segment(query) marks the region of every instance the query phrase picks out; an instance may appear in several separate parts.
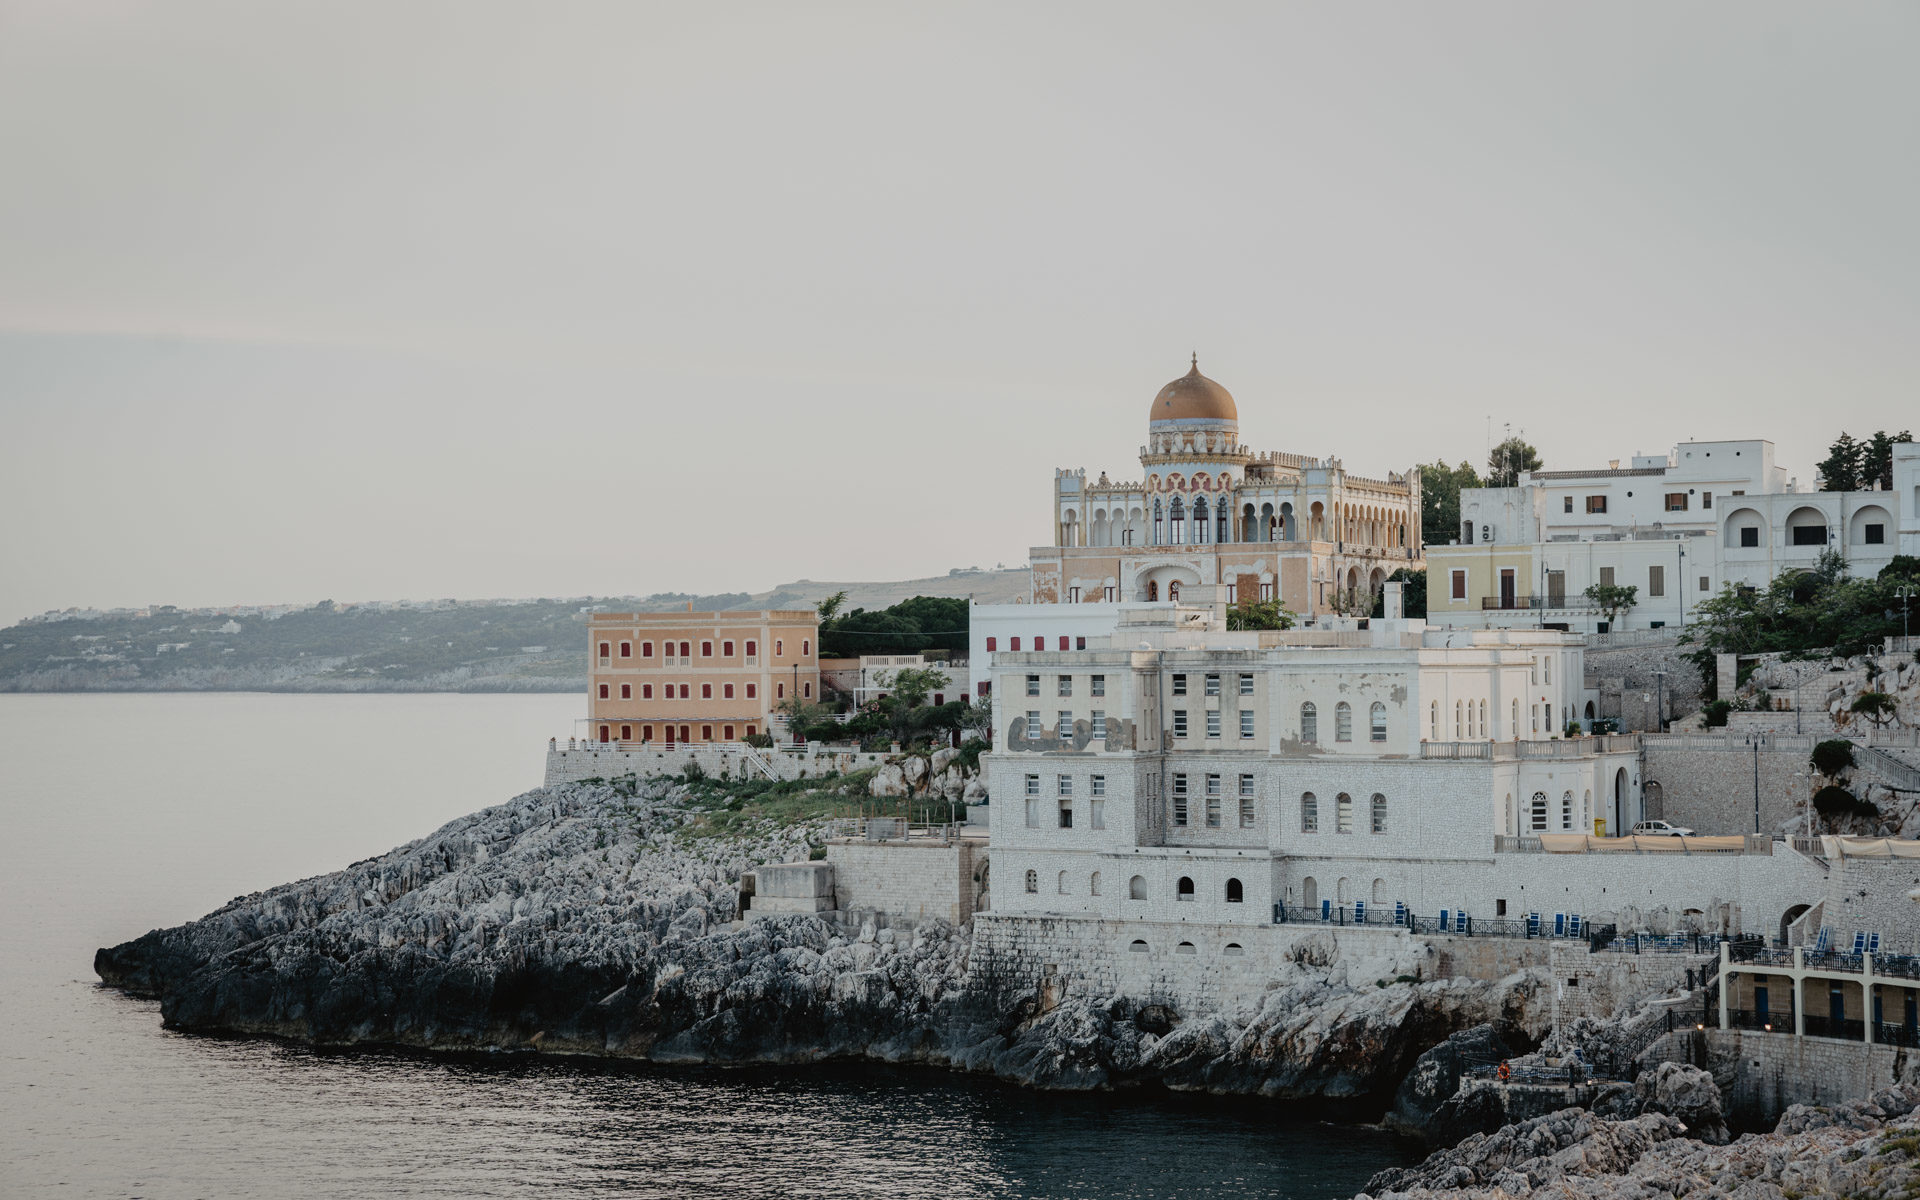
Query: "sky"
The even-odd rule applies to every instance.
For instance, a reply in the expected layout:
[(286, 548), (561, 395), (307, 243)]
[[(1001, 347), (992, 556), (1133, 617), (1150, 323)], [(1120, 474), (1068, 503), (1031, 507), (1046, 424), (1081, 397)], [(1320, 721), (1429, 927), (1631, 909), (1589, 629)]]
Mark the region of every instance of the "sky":
[(1048, 532), (1054, 467), (1136, 478), (1149, 401), (1193, 354), (1238, 400), (1243, 440), (1256, 448), (1335, 456), (1368, 476), (1439, 458), (1475, 461), (1511, 425), (1555, 468), (1599, 465), (1692, 438), (1767, 436), (1803, 487), (1837, 433), (1920, 427), (1919, 7), (1912, 4), (963, 4), (0, 3), (0, 622), (58, 607), (760, 590), (789, 579), (897, 579), (1025, 560)]

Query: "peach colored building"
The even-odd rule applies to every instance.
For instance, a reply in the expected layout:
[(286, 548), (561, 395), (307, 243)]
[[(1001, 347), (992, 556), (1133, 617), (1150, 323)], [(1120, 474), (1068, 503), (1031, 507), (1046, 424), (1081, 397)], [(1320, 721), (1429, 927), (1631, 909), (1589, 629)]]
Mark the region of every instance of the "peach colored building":
[(770, 715), (791, 696), (813, 702), (819, 700), (818, 615), (813, 610), (594, 614), (589, 621), (589, 739), (605, 743), (729, 743), (768, 730)]

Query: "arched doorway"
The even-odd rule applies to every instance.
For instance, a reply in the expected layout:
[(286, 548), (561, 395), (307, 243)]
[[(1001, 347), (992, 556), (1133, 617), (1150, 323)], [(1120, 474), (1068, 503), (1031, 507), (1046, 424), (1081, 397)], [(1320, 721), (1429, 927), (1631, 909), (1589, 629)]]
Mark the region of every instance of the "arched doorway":
[(975, 911), (982, 912), (990, 910), (990, 861), (982, 863), (976, 879), (975, 900)]
[(1627, 801), (1626, 797), (1628, 782), (1626, 768), (1617, 769), (1614, 781), (1612, 823), (1611, 832), (1613, 836), (1620, 836), (1627, 831), (1629, 824), (1624, 820), (1627, 810)]
[(1810, 904), (1798, 904), (1787, 909), (1782, 915), (1780, 923), (1778, 945), (1783, 947), (1787, 945), (1790, 927), (1804, 915), (1810, 908)]

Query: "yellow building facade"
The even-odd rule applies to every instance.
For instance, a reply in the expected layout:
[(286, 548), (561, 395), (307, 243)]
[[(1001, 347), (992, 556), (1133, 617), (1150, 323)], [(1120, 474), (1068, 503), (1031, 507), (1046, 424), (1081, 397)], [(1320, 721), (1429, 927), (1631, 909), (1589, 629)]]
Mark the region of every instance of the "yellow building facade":
[(589, 622), (589, 739), (604, 743), (724, 743), (767, 732), (771, 716), (792, 697), (807, 702), (819, 700), (818, 614), (811, 610), (734, 612), (598, 613)]

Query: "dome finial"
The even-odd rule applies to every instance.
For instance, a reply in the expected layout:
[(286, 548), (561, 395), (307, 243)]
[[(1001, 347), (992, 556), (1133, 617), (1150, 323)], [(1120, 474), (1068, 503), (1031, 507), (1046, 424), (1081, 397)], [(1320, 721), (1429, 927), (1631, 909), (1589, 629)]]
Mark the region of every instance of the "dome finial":
[(1197, 371), (1197, 350), (1192, 353), (1191, 360), (1191, 365), (1193, 369)]

